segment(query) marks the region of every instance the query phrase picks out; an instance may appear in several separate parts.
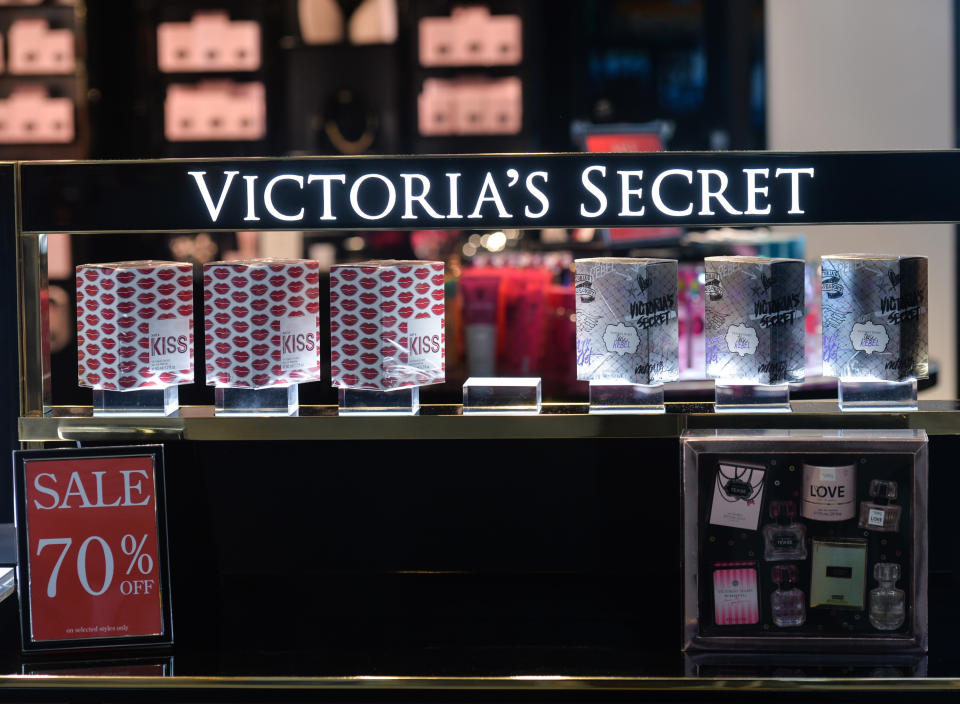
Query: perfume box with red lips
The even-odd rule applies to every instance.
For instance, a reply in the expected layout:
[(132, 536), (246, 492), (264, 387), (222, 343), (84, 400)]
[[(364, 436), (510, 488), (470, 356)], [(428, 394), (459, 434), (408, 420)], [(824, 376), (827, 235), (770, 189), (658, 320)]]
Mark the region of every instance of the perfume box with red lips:
[(331, 342), (331, 385), (341, 388), (383, 390), (441, 383), (445, 380), (445, 345), (444, 264), (440, 262), (409, 260), (379, 260), (331, 267), (330, 284)]
[(204, 310), (206, 383), (210, 386), (234, 388), (264, 388), (320, 380), (321, 362), (319, 348), (319, 265), (317, 261), (290, 259), (257, 259), (242, 261), (215, 262), (204, 265)]
[(79, 265), (76, 269), (78, 380), (80, 386), (113, 391), (128, 391), (194, 383), (193, 296), (192, 265), (165, 261), (133, 261), (126, 262)]

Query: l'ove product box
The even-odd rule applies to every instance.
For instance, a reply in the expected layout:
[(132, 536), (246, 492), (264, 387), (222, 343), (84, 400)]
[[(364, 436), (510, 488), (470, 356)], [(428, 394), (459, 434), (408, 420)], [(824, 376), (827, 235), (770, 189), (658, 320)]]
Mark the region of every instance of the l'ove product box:
[(803, 476), (801, 504), (803, 517), (812, 520), (828, 522), (842, 522), (854, 517), (856, 509), (856, 464), (820, 466), (806, 463), (802, 467)]
[(445, 378), (444, 264), (440, 262), (413, 260), (376, 260), (353, 264), (337, 265), (331, 268), (330, 282), (331, 354), (331, 384), (338, 388), (385, 390), (442, 383)]
[(805, 376), (804, 261), (797, 259), (769, 258), (746, 256), (728, 256), (705, 258), (705, 284), (706, 374), (722, 383), (734, 385), (776, 385), (803, 381)]
[(311, 260), (258, 259), (254, 260), (213, 262), (204, 266), (204, 309), (206, 382), (209, 386), (256, 389), (319, 380), (321, 376), (319, 345), (319, 263)]
[(607, 380), (646, 385), (656, 385), (679, 379), (677, 295), (678, 287), (678, 261), (665, 259), (591, 258), (575, 260), (575, 285), (577, 300), (577, 379), (596, 382)]
[(80, 265), (76, 267), (78, 381), (80, 386), (113, 391), (160, 388), (194, 382), (193, 327), (193, 285), (192, 264), (147, 260), (125, 262)]
[(923, 257), (903, 257), (891, 255), (847, 254), (825, 256), (822, 260), (822, 350), (824, 375), (848, 379), (872, 381), (903, 381), (928, 377), (928, 316), (927, 259)]

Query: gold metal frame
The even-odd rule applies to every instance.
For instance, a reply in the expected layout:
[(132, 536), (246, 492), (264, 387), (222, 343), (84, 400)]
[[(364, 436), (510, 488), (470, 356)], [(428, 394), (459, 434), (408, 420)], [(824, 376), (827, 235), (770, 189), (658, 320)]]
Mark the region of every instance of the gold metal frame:
[[(462, 417), (459, 406), (425, 407), (420, 417), (364, 418), (337, 417), (333, 406), (303, 406), (300, 418), (214, 418), (211, 406), (184, 407), (181, 417), (157, 419), (117, 418), (91, 418), (89, 407), (51, 407), (48, 329), (43, 303), (47, 288), (45, 235), (22, 230), (21, 164), (16, 169), (17, 287), (20, 411), (18, 434), (23, 446), (69, 441), (249, 440), (295, 440), (442, 439), (677, 438), (686, 428), (805, 427), (859, 428), (924, 428), (930, 435), (960, 435), (960, 407), (954, 403), (927, 403), (913, 413), (839, 413), (835, 403), (794, 402), (794, 413), (762, 415), (717, 414), (681, 407), (659, 416), (589, 416), (586, 405), (544, 405), (544, 413), (534, 417)], [(684, 692), (879, 691), (960, 692), (960, 678), (753, 678), (528, 676), (492, 677), (99, 677), (0, 675), (0, 692), (22, 690), (65, 692), (79, 691), (218, 690), (382, 692), (451, 691), (485, 693), (512, 691), (555, 693), (575, 691), (612, 692)], [(144, 229), (130, 235), (152, 233)], [(220, 159), (178, 161), (225, 161)]]
[(50, 404), (50, 370), (48, 309), (43, 303), (48, 294), (46, 250), (46, 237), (42, 235), (18, 236), (17, 248), (18, 254), (18, 304), (20, 331), (20, 413), (22, 417), (41, 417)]

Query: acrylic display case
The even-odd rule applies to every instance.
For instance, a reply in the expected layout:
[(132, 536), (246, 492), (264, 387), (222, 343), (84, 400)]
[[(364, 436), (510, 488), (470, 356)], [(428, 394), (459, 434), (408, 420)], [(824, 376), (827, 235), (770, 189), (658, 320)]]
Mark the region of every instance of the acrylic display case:
[(683, 437), (684, 550), (684, 648), (824, 652), (926, 651), (927, 647), (927, 436), (923, 431), (803, 430), (688, 431)]

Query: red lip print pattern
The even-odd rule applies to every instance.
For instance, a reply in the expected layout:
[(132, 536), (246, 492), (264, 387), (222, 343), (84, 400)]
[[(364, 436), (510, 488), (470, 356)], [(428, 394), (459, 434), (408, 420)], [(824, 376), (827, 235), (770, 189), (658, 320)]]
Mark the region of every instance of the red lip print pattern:
[[(321, 366), (317, 342), (319, 334), (319, 290), (309, 286), (319, 280), (319, 263), (308, 260), (251, 260), (243, 262), (215, 262), (204, 266), (205, 295), (209, 290), (214, 298), (211, 303), (217, 307), (217, 298), (223, 297), (232, 303), (222, 310), (226, 320), (216, 319), (228, 332), (219, 343), (224, 345), (223, 356), (230, 364), (207, 369), (206, 385), (239, 388), (262, 388), (321, 379)], [(282, 349), (284, 326), (294, 319), (292, 312), (298, 314), (296, 320), (304, 321), (303, 315), (312, 316), (313, 352), (307, 353), (310, 363), (306, 368), (284, 370), (280, 363), (285, 361)], [(227, 286), (226, 290), (217, 287), (221, 285)]]
[[(78, 340), (78, 381), (80, 386), (110, 390), (128, 390), (154, 388), (177, 384), (192, 383), (194, 375), (193, 332), (193, 265), (156, 261), (79, 265), (76, 270), (77, 294), (85, 314), (78, 318)], [(160, 336), (160, 330), (177, 331), (183, 351), (176, 355), (150, 357), (152, 325)], [(168, 367), (174, 359), (182, 369)]]
[[(337, 364), (331, 366), (332, 384), (337, 387), (381, 390), (442, 382), (444, 378), (443, 357), (444, 280), (442, 263), (419, 261), (373, 261), (332, 267), (330, 280), (331, 322), (331, 354)], [(411, 344), (419, 350), (425, 343), (433, 355), (418, 351), (410, 354)], [(424, 363), (437, 368), (421, 369)], [(406, 334), (409, 321), (411, 335)], [(396, 333), (402, 329), (403, 338)]]

